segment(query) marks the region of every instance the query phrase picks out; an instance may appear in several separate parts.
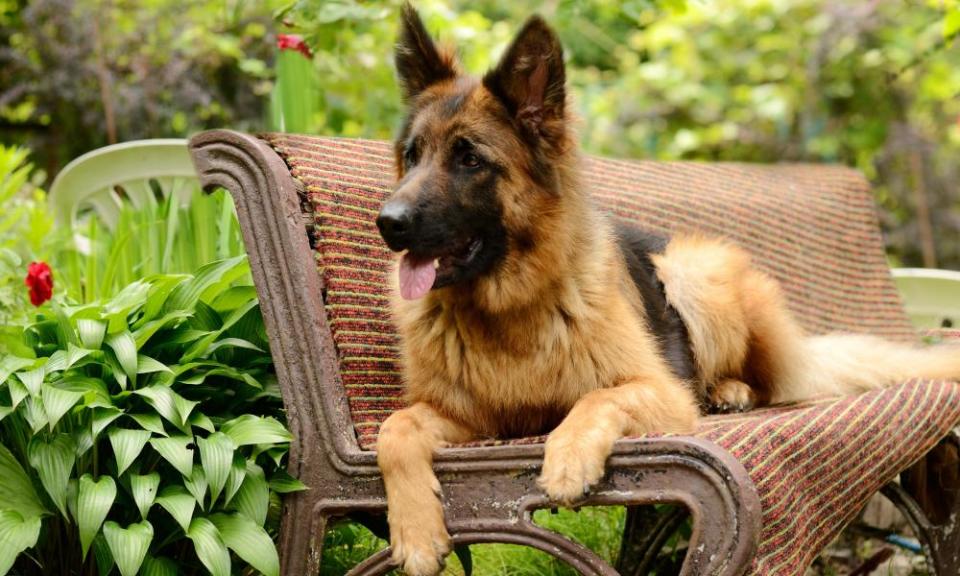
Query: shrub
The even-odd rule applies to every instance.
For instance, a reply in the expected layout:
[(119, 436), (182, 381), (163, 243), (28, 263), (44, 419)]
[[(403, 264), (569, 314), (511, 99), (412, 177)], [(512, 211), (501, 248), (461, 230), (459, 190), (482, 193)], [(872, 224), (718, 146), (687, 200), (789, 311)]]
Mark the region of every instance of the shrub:
[(0, 145), (0, 354), (4, 352), (6, 338), (9, 334), (9, 325), (24, 321), (30, 306), (24, 282), (28, 263), (32, 260), (46, 259), (48, 255), (45, 249), (50, 245), (53, 231), (53, 220), (48, 213), (45, 192), (32, 186), (33, 166), (27, 161), (28, 153), (25, 149)]
[(133, 282), (107, 301), (70, 306), (59, 296), (22, 331), (22, 345), (0, 361), (0, 498), (0, 574), (8, 572), (15, 562), (18, 574), (106, 574), (115, 566), (121, 575), (192, 573), (203, 568), (216, 576), (227, 575), (240, 561), (265, 574), (277, 574), (280, 566), (270, 535), (278, 523), (279, 494), (303, 487), (282, 468), (291, 436), (279, 419), (283, 414), (254, 287), (236, 282), (250, 273), (244, 256), (203, 265), (194, 275), (155, 275)]

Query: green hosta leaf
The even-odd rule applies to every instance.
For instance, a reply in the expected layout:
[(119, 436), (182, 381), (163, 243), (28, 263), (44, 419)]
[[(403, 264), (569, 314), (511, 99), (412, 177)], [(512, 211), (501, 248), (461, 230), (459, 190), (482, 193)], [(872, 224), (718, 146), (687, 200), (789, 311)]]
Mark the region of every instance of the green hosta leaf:
[(160, 482), (160, 475), (156, 471), (146, 475), (129, 474), (131, 491), (135, 502), (140, 512), (142, 519), (146, 519), (148, 513), (155, 500)]
[(65, 310), (54, 300), (53, 304), (53, 308), (59, 332), (58, 339), (61, 344), (79, 344), (79, 340), (67, 314)]
[(269, 484), (270, 488), (276, 493), (283, 494), (305, 490), (308, 488), (301, 481), (293, 477), (284, 470), (279, 470), (272, 475)]
[(37, 360), (12, 356), (5, 356), (0, 361), (0, 385), (6, 382), (12, 373), (34, 365)]
[(175, 393), (174, 398), (173, 396), (175, 406), (181, 420), (181, 426), (190, 432), (189, 422), (189, 418), (193, 410), (200, 402), (189, 400), (180, 395)]
[(112, 477), (105, 475), (95, 482), (90, 474), (84, 474), (79, 480), (79, 493), (77, 507), (77, 521), (80, 534), (83, 558), (85, 559), (89, 548), (100, 529), (116, 497), (116, 486)]
[[(251, 342), (236, 338), (228, 338), (214, 343), (224, 333), (238, 322), (252, 309), (258, 305), (257, 299), (245, 303), (238, 309), (232, 311), (222, 324), (210, 322), (202, 323), (196, 327), (210, 330), (207, 334), (192, 345), (183, 355), (183, 361), (188, 361), (201, 356), (208, 357), (218, 348), (222, 346), (231, 346), (251, 349), (262, 352), (263, 350)], [(210, 308), (209, 314), (215, 318), (217, 313)]]
[(185, 477), (190, 478), (193, 468), (193, 449), (187, 447), (192, 441), (192, 437), (182, 436), (177, 436), (166, 438), (154, 438), (150, 440), (151, 446), (166, 460)]
[(238, 323), (246, 314), (259, 305), (259, 302), (257, 298), (252, 298), (233, 310), (226, 316), (220, 329), (221, 334)]
[(269, 488), (263, 470), (257, 464), (248, 461), (246, 465), (246, 476), (231, 503), (231, 507), (252, 520), (258, 525), (262, 526), (265, 522), (269, 505)]
[(76, 322), (80, 340), (84, 348), (95, 350), (99, 350), (103, 342), (107, 326), (106, 322), (90, 319), (80, 319)]
[(30, 426), (32, 433), (37, 434), (47, 423), (47, 419), (46, 412), (43, 405), (42, 398), (31, 396), (27, 398), (25, 403), (26, 407), (22, 414)]
[(194, 412), (191, 416), (189, 420), (190, 425), (196, 427), (200, 428), (210, 433), (215, 433), (215, 426), (210, 418), (201, 412)]
[(155, 333), (162, 329), (170, 327), (174, 327), (183, 320), (190, 317), (189, 311), (184, 310), (180, 310), (166, 314), (161, 318), (148, 322), (137, 328), (133, 333), (134, 338), (139, 348), (143, 347)]
[(226, 545), (230, 549), (251, 566), (266, 576), (279, 576), (279, 560), (277, 552), (272, 540), (265, 530), (243, 515), (213, 514), (209, 518), (219, 532), (222, 540)]
[(106, 383), (102, 379), (71, 374), (56, 381), (56, 386), (62, 389), (82, 393), (85, 397), (85, 404), (89, 406), (102, 406), (107, 407), (112, 406), (109, 390)]
[(61, 349), (55, 351), (47, 360), (47, 361), (42, 367), (47, 375), (65, 370), (67, 367), (67, 353)]
[(82, 393), (62, 389), (46, 384), (42, 384), (42, 390), (43, 404), (46, 415), (48, 425), (51, 432), (65, 413), (69, 410), (83, 397)]
[(105, 358), (106, 362), (114, 378), (121, 390), (126, 390), (127, 386), (127, 375), (114, 354), (106, 353)]
[(252, 350), (260, 352), (265, 352), (262, 349), (249, 341), (237, 338), (225, 338), (214, 343), (207, 348), (203, 354), (203, 356), (208, 357), (221, 347), (232, 347)]
[(8, 379), (8, 386), (11, 398), (11, 404), (13, 408), (17, 408), (21, 401), (29, 396), (29, 392), (22, 382), (16, 377)]
[(224, 490), (224, 500), (223, 505), (227, 506), (238, 491), (246, 475), (246, 459), (239, 453), (234, 455), (233, 461), (230, 470)]
[(127, 317), (130, 311), (143, 305), (151, 285), (142, 281), (137, 281), (126, 286), (120, 292), (104, 305), (102, 315), (104, 320), (109, 321), (108, 332), (113, 333), (124, 329), (127, 325)]
[(204, 503), (204, 499), (208, 486), (208, 481), (201, 465), (194, 465), (192, 472), (189, 478), (185, 479), (184, 484), (189, 492), (194, 496), (201, 509), (205, 509)]
[(76, 446), (76, 456), (79, 458), (83, 456), (89, 450), (93, 447), (94, 441), (91, 430), (84, 428), (85, 429), (74, 430), (73, 436)]
[(165, 372), (172, 373), (171, 369), (164, 364), (150, 357), (143, 355), (138, 355), (138, 373), (142, 374), (158, 372)]
[[(169, 344), (191, 344), (199, 339), (215, 333), (210, 331), (197, 330), (192, 328), (181, 328), (172, 333), (166, 341)], [(180, 363), (181, 367), (186, 364)]]
[(121, 475), (137, 458), (145, 445), (151, 439), (151, 435), (150, 431), (140, 430), (121, 429), (117, 428), (110, 431), (108, 434), (114, 453), (118, 470), (117, 475)]
[(26, 519), (48, 514), (50, 512), (44, 506), (29, 477), (14, 456), (4, 445), (0, 444), (0, 494), (0, 510), (12, 510), (17, 512)]
[(107, 542), (102, 532), (94, 539), (93, 546), (93, 551), (99, 576), (108, 576), (115, 565), (114, 559)]
[(111, 553), (120, 571), (122, 576), (135, 576), (139, 570), (153, 537), (154, 532), (151, 524), (146, 521), (129, 525), (126, 529), (121, 528), (116, 522), (108, 521), (103, 526), (103, 532)]
[(128, 414), (127, 415), (136, 421), (143, 429), (148, 430), (156, 434), (164, 436), (168, 436), (164, 428), (160, 417), (155, 414)]
[[(88, 349), (79, 347), (72, 344), (68, 344), (68, 347), (65, 364), (63, 370), (69, 369), (75, 365), (81, 360), (89, 355), (92, 351)], [(44, 367), (47, 373), (52, 372), (52, 367), (48, 365)]]
[(176, 521), (182, 528), (186, 532), (189, 528), (193, 513), (196, 506), (196, 499), (182, 486), (177, 485), (164, 488), (156, 499), (156, 503), (166, 510)]
[(29, 444), (28, 451), (31, 466), (36, 470), (47, 493), (65, 518), (67, 517), (66, 502), (67, 486), (75, 460), (75, 444), (72, 438), (66, 434), (58, 434), (48, 443), (39, 437), (34, 437)]
[(193, 278), (176, 286), (168, 298), (163, 308), (165, 312), (176, 310), (188, 310), (195, 307), (197, 300), (211, 288), (225, 280), (238, 277), (249, 270), (245, 255), (232, 258), (215, 262), (202, 266), (197, 272)]
[(182, 383), (194, 385), (202, 383), (208, 378), (215, 376), (223, 376), (235, 380), (240, 381), (254, 388), (261, 389), (262, 385), (247, 372), (244, 372), (225, 366), (220, 367), (209, 370), (203, 371), (189, 378), (181, 380)]
[(0, 405), (0, 421), (1, 421), (15, 411), (15, 408), (11, 406), (9, 407)]
[(202, 301), (197, 301), (194, 307), (192, 319), (190, 323), (192, 327), (200, 330), (215, 331), (219, 330), (222, 325), (222, 321), (219, 315), (214, 309)]
[(255, 286), (245, 285), (231, 287), (222, 293), (213, 301), (212, 306), (219, 314), (225, 315), (234, 310), (245, 306), (250, 302), (257, 302), (257, 294)]
[(136, 379), (138, 366), (137, 355), (137, 349), (135, 341), (132, 335), (128, 330), (123, 330), (125, 331), (109, 336), (106, 341), (107, 345), (112, 349), (119, 364), (123, 372), (132, 384), (136, 386)]
[(40, 367), (29, 371), (19, 372), (16, 375), (27, 389), (31, 395), (35, 396), (39, 394), (41, 389), (45, 374), (44, 368)]
[(0, 510), (0, 574), (5, 574), (9, 571), (18, 555), (24, 550), (35, 545), (39, 537), (41, 526), (41, 519), (36, 516), (25, 518), (20, 514), (12, 510)]
[(187, 400), (167, 386), (156, 384), (133, 392), (144, 397), (148, 403), (164, 418), (186, 433), (190, 431), (187, 421), (191, 412), (198, 402)]
[[(67, 484), (67, 495), (66, 499), (67, 505), (67, 509), (71, 518), (77, 519), (77, 511), (79, 492), (79, 481), (75, 478), (71, 478)], [(78, 451), (78, 458), (79, 456), (79, 449)]]
[(187, 532), (187, 537), (193, 542), (197, 556), (212, 576), (230, 576), (230, 558), (228, 550), (214, 524), (206, 518), (195, 518), (191, 523), (190, 528)]
[(154, 558), (148, 555), (144, 560), (140, 570), (140, 576), (178, 576), (178, 564), (168, 558), (162, 557)]
[(164, 418), (178, 427), (182, 425), (181, 419), (174, 402), (174, 398), (175, 392), (167, 386), (157, 384), (135, 391), (134, 393), (144, 397), (149, 404)]
[(92, 436), (95, 438), (108, 426), (124, 413), (120, 409), (109, 407), (110, 408), (98, 407), (93, 409), (93, 415), (91, 427)]
[(200, 438), (196, 441), (200, 451), (202, 467), (211, 492), (211, 507), (219, 496), (228, 478), (232, 464), (235, 445), (230, 437), (221, 432), (217, 432), (206, 438)]
[(292, 436), (285, 426), (275, 419), (268, 417), (262, 417), (246, 414), (229, 421), (221, 427), (221, 431), (230, 437), (237, 446), (273, 443), (286, 443), (292, 441)]
[(153, 320), (161, 311), (168, 297), (177, 285), (192, 277), (188, 275), (178, 274), (167, 274), (169, 275), (159, 276), (153, 281), (143, 309), (143, 318), (147, 323)]

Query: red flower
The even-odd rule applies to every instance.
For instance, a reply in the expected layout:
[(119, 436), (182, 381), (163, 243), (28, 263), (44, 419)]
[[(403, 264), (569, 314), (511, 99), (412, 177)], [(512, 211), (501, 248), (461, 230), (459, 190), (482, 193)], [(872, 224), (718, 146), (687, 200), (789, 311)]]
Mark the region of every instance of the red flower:
[(277, 34), (277, 47), (281, 50), (294, 50), (299, 52), (309, 59), (313, 57), (308, 46), (301, 36), (294, 34)]
[(25, 279), (25, 284), (29, 289), (31, 303), (35, 306), (39, 306), (51, 298), (53, 287), (53, 281), (52, 272), (49, 266), (43, 262), (32, 262), (28, 268), (28, 273)]

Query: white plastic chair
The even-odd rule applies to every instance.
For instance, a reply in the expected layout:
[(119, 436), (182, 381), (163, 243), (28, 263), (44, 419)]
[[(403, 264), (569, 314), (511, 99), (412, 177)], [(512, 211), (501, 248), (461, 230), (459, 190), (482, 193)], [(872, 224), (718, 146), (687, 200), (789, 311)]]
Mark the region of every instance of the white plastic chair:
[(906, 310), (914, 324), (919, 328), (960, 327), (960, 272), (951, 270), (916, 268), (897, 268), (892, 270), (893, 277), (904, 303)]
[(126, 142), (96, 149), (73, 160), (58, 175), (50, 188), (48, 198), (58, 224), (75, 226), (78, 216), (91, 210), (112, 230), (116, 225), (122, 201), (128, 201), (138, 208), (157, 200), (157, 195), (176, 198), (181, 205), (189, 202), (190, 195), (200, 186), (184, 139), (152, 139)]

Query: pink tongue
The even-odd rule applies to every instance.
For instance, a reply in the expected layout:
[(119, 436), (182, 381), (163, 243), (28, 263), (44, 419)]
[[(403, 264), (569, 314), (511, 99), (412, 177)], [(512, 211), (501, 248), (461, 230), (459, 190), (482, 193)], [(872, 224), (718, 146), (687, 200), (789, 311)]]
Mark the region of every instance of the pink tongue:
[(436, 270), (431, 259), (420, 263), (413, 261), (406, 253), (401, 260), (399, 270), (400, 293), (403, 298), (409, 300), (419, 299), (429, 292), (433, 285), (436, 275)]

